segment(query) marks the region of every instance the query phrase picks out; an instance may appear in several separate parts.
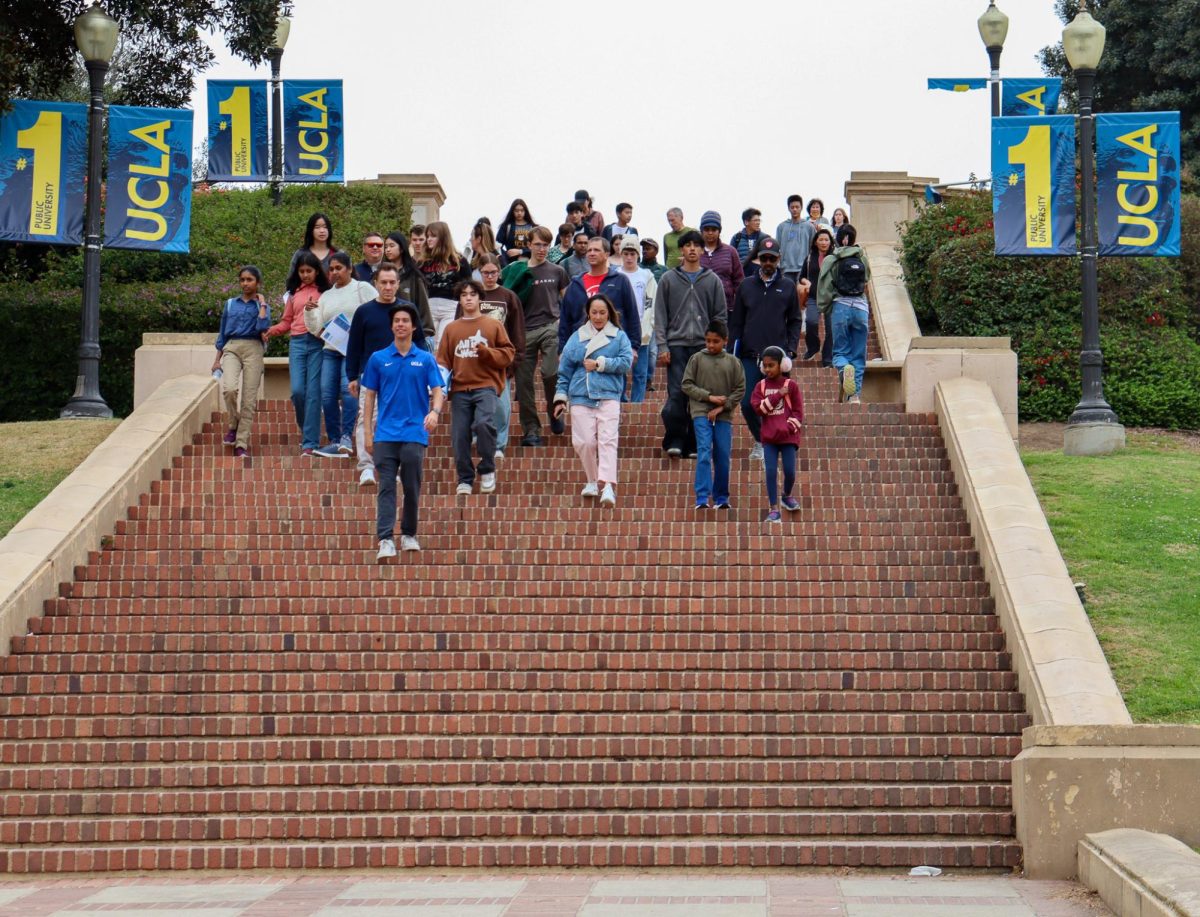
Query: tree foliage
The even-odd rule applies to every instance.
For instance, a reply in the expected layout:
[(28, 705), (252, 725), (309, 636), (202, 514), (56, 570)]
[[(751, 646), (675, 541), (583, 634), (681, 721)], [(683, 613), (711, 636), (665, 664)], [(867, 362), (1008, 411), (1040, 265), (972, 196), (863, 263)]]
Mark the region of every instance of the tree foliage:
[[(108, 98), (113, 103), (177, 108), (188, 103), (197, 74), (212, 64), (214, 57), (203, 33), (221, 34), (234, 55), (253, 64), (263, 62), (272, 42), (278, 15), (288, 8), (275, 0), (104, 0), (104, 9), (120, 23), (121, 36), (108, 83)], [(73, 22), (90, 4), (84, 0), (8, 0), (0, 6), (0, 112), (7, 109), (12, 98), (70, 99), (78, 95), (80, 65), (73, 34)]]
[[(1181, 111), (1181, 150), (1184, 161), (1193, 175), (1200, 174), (1200, 0), (1090, 0), (1088, 7), (1095, 18), (1107, 29), (1105, 50), (1097, 72), (1095, 108), (1097, 112), (1150, 111)], [(1077, 86), (1060, 42), (1039, 52), (1043, 69), (1050, 75), (1064, 78), (1064, 96), (1072, 110), (1077, 110)], [(1070, 22), (1081, 8), (1081, 0), (1056, 0), (1056, 12), (1065, 24)]]

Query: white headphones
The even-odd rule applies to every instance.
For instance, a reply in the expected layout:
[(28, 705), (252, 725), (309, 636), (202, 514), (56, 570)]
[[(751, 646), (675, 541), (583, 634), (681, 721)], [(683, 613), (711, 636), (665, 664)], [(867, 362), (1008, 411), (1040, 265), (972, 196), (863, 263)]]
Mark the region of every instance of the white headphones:
[(758, 366), (760, 373), (766, 374), (762, 363), (762, 358), (770, 357), (779, 363), (782, 373), (786, 374), (790, 372), (793, 366), (792, 361), (780, 347), (774, 346), (770, 346), (763, 351), (758, 362)]

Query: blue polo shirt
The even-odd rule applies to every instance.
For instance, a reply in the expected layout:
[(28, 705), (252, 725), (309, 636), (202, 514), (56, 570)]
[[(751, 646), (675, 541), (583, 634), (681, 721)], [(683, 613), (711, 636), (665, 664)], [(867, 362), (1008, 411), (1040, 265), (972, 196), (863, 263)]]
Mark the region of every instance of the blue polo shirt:
[(415, 344), (410, 344), (409, 352), (405, 355), (400, 353), (394, 344), (372, 354), (368, 360), (360, 381), (362, 386), (377, 393), (377, 420), (374, 439), (380, 442), (412, 442), (428, 445), (428, 434), (424, 427), (424, 419), (430, 410), (430, 390), (444, 386), (442, 374), (433, 355)]

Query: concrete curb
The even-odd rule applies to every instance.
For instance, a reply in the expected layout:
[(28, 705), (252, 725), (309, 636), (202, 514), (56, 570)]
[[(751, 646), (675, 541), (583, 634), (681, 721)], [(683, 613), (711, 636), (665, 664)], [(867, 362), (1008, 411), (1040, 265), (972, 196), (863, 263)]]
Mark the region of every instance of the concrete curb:
[(1080, 881), (1100, 894), (1103, 901), (1120, 917), (1178, 917), (1182, 915), (1200, 915), (1200, 855), (1170, 836), (1132, 829), (1115, 829), (1087, 835), (1078, 845), (1078, 865)]
[(102, 539), (129, 510), (219, 407), (218, 387), (210, 375), (187, 375), (165, 382), (35, 508), (22, 518), (0, 542), (0, 656), (9, 654), (12, 637), (26, 632), (28, 619), (42, 616), (44, 601), (57, 596), (59, 584), (74, 579), (74, 567), (86, 563), (89, 552), (100, 548)]

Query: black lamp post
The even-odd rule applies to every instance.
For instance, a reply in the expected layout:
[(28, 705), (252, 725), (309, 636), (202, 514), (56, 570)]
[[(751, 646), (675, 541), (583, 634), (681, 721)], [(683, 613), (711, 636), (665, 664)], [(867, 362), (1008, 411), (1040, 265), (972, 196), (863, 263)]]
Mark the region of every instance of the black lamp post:
[(994, 0), (990, 0), (989, 7), (978, 19), (978, 30), (989, 55), (992, 110), (992, 117), (999, 117), (1001, 113), (1001, 101), (999, 67), (1001, 54), (1009, 25), (1009, 17), (997, 8)]
[(103, 96), (104, 81), (119, 35), (119, 24), (105, 13), (97, 1), (74, 22), (75, 42), (84, 59), (90, 85), (89, 136), (86, 196), (83, 307), (76, 387), (73, 396), (60, 412), (62, 418), (110, 418), (114, 415), (99, 391), (99, 365), (101, 353), (99, 339), (100, 260), (102, 244), (100, 195), (105, 104)]
[(1081, 272), (1082, 282), (1082, 341), (1081, 356), (1082, 398), (1069, 419), (1064, 441), (1067, 454), (1103, 454), (1124, 445), (1124, 429), (1103, 394), (1102, 357), (1100, 342), (1097, 264), (1098, 248), (1094, 169), (1095, 165), (1093, 101), (1096, 71), (1104, 50), (1106, 30), (1084, 10), (1063, 31), (1063, 47), (1077, 80), (1079, 104), (1082, 216)]
[(272, 99), (272, 143), (271, 186), (273, 203), (278, 205), (281, 201), (283, 164), (282, 145), (281, 59), (290, 31), (290, 19), (282, 15), (278, 20), (273, 46), (268, 53), (271, 69)]

